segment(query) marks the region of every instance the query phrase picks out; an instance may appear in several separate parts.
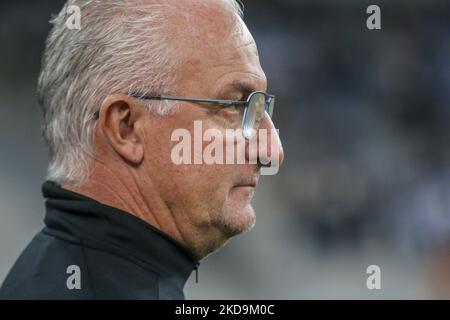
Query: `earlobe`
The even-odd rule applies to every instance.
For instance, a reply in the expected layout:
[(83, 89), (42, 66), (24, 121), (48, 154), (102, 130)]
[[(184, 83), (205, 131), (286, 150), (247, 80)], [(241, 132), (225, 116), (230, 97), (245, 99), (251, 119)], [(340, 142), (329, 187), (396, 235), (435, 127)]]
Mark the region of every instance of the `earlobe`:
[(115, 94), (106, 98), (102, 105), (99, 120), (99, 124), (107, 143), (115, 153), (128, 163), (134, 165), (138, 165), (143, 161), (144, 153), (143, 137), (140, 128), (140, 124), (143, 114), (142, 109), (131, 97), (120, 94)]

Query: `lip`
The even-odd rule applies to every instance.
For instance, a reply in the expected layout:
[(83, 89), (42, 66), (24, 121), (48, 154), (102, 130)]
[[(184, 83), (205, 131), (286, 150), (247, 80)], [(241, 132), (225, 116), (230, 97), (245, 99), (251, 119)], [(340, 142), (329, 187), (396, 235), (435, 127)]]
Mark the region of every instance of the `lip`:
[(246, 180), (244, 180), (235, 185), (234, 187), (249, 187), (256, 188), (257, 184), (258, 184), (258, 180), (259, 180), (257, 176), (255, 177), (253, 177)]

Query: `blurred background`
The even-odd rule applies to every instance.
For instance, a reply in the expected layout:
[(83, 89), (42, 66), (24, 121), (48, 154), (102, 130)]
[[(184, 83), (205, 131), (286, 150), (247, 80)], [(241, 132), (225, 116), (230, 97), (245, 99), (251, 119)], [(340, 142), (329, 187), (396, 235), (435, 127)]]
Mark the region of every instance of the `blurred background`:
[[(192, 277), (188, 282), (185, 295), (189, 299), (377, 299), (450, 298), (450, 4), (448, 0), (321, 1), (317, 0), (245, 0), (247, 24), (258, 44), (262, 63), (269, 80), (269, 91), (278, 97), (274, 123), (279, 128), (286, 155), (284, 166), (276, 176), (262, 178), (254, 200), (258, 222), (253, 230), (232, 240), (226, 248), (202, 261), (199, 271), (199, 284)], [(40, 62), (51, 14), (60, 11), (64, 0), (17, 1), (2, 0), (0, 6), (0, 111), (0, 284), (22, 250), (43, 225), (44, 207), (40, 189), (46, 172), (47, 154), (40, 133), (40, 118), (35, 91)], [(366, 29), (366, 8), (371, 4), (380, 5), (382, 30)], [(378, 265), (381, 270), (381, 290), (369, 290), (366, 285), (368, 265)]]

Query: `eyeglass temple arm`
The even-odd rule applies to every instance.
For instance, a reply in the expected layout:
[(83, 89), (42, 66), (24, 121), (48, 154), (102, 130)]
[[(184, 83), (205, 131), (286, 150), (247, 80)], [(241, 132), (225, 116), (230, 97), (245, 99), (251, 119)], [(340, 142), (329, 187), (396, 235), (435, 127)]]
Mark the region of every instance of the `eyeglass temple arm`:
[[(204, 103), (217, 104), (227, 106), (240, 105), (244, 105), (248, 103), (247, 101), (222, 100), (220, 99), (202, 99), (190, 98), (186, 98), (167, 96), (153, 96), (149, 95), (131, 94), (130, 96), (138, 99), (151, 100), (165, 100), (178, 101), (197, 102)], [(93, 115), (94, 119), (97, 119), (99, 116), (99, 111), (96, 111)], [(269, 98), (273, 99), (276, 97), (273, 95), (268, 95)]]
[[(221, 100), (219, 99), (204, 99), (186, 98), (167, 96), (155, 96), (145, 95), (133, 94), (129, 96), (139, 99), (150, 100), (161, 100), (182, 101), (193, 102), (206, 103), (222, 105), (227, 106), (240, 105), (244, 105), (248, 102), (246, 101)], [(93, 115), (93, 119), (98, 119), (99, 115), (99, 111), (96, 111)]]
[(180, 101), (193, 102), (206, 103), (223, 105), (227, 106), (238, 105), (244, 105), (248, 102), (246, 101), (235, 101), (231, 100), (211, 99), (202, 99), (190, 98), (186, 98), (167, 96), (160, 96), (138, 95), (130, 95), (132, 96), (139, 99), (152, 100), (165, 100)]

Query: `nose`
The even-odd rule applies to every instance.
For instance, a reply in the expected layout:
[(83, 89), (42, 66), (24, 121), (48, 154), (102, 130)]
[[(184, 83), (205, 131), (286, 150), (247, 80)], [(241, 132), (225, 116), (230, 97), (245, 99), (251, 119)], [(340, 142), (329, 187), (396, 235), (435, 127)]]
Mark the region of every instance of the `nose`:
[[(284, 152), (280, 138), (278, 132), (275, 127), (270, 117), (266, 114), (262, 120), (254, 138), (256, 140), (257, 146), (256, 148), (249, 148), (249, 152), (248, 157), (252, 159), (257, 159), (257, 164), (262, 167), (280, 167), (284, 160)], [(255, 153), (257, 154), (250, 154)]]

